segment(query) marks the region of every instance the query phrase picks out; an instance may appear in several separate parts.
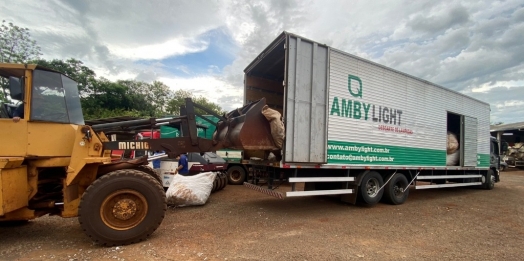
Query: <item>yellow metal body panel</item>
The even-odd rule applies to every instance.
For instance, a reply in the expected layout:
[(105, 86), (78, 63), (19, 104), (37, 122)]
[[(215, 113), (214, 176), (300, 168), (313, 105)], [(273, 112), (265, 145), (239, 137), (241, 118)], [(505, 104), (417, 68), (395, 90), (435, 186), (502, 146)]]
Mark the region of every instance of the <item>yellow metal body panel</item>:
[(21, 165), (23, 162), (24, 158), (22, 157), (0, 157), (0, 169), (9, 168), (13, 168), (21, 166)]
[(69, 124), (65, 124), (32, 122), (27, 122), (27, 134), (28, 132), (27, 141), (27, 156), (50, 157), (67, 157), (71, 156), (78, 126)]
[(28, 209), (27, 207), (24, 207), (8, 213), (7, 212), (4, 216), (0, 217), (0, 221), (15, 220), (30, 220), (42, 215), (46, 214), (45, 212), (39, 214), (37, 213), (33, 210)]
[(0, 211), (0, 215), (28, 206), (27, 189), (27, 166), (19, 166), (21, 167), (6, 169), (0, 169), (0, 190), (1, 188), (0, 198), (1, 206)]
[(5, 157), (10, 156), (25, 156), (27, 151), (27, 121), (23, 119), (16, 123), (11, 119), (0, 118), (0, 123), (0, 155)]

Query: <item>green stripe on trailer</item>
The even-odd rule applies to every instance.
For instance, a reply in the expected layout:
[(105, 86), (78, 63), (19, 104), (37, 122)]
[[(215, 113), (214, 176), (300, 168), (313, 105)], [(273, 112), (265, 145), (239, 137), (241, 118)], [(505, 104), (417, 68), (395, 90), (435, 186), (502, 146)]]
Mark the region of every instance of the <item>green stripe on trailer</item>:
[(477, 166), (480, 167), (489, 167), (490, 165), (490, 154), (477, 154)]
[(350, 142), (345, 142), (330, 140), (328, 142), (328, 157), (327, 164), (354, 164), (377, 165), (421, 166), (431, 166), (446, 167), (446, 150), (441, 150), (406, 147), (387, 145), (373, 144)]

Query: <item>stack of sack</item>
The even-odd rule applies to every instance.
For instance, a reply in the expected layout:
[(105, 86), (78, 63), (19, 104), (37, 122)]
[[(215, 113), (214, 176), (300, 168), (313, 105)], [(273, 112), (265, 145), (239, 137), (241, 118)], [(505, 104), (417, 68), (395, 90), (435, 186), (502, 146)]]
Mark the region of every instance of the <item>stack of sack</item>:
[(447, 131), (447, 148), (446, 165), (449, 166), (456, 166), (459, 164), (460, 156), (459, 143), (455, 134), (451, 132)]

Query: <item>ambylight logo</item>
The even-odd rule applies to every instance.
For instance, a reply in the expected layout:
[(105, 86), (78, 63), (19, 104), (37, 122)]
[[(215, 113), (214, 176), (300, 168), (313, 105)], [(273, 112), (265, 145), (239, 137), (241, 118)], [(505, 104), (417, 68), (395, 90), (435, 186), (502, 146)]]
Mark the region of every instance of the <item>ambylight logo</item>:
[[(374, 122), (393, 125), (401, 125), (403, 112), (402, 110), (380, 105), (377, 105), (347, 98), (334, 96), (332, 100), (330, 114), (331, 115), (362, 120), (371, 120)], [(348, 90), (350, 95), (356, 98), (363, 99), (363, 82), (359, 77), (352, 75), (348, 75)], [(356, 88), (352, 87), (352, 82)]]

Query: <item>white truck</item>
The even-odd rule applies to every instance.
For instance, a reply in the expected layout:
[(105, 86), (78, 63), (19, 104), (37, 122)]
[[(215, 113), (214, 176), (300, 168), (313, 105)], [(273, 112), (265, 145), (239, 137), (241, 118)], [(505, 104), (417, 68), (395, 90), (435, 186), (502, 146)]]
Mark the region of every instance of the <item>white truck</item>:
[[(243, 150), (244, 163), (250, 166), (255, 181), (244, 185), (279, 198), (288, 197), (322, 195), (341, 195), (341, 199), (346, 202), (373, 205), (382, 199), (393, 204), (402, 204), (407, 199), (410, 188), (419, 189), (467, 186), (475, 186), (492, 189), (499, 180), (499, 168), (498, 142), (490, 138), (490, 107), (488, 103), (477, 100), (457, 92), (288, 32), (283, 32), (257, 57), (245, 68), (244, 107), (230, 113), (227, 128), (218, 127), (215, 136), (227, 141), (227, 135), (233, 135), (236, 141), (228, 141), (227, 148)], [(281, 113), (285, 132), (285, 138), (281, 147), (276, 145), (270, 134), (271, 128), (267, 120), (263, 126), (249, 123), (254, 117), (262, 117), (259, 109), (266, 105)], [(284, 180), (292, 185), (284, 194), (274, 190), (276, 180)], [(257, 185), (258, 176), (269, 179), (267, 188)], [(268, 159), (269, 151), (275, 155), (274, 159)]]

